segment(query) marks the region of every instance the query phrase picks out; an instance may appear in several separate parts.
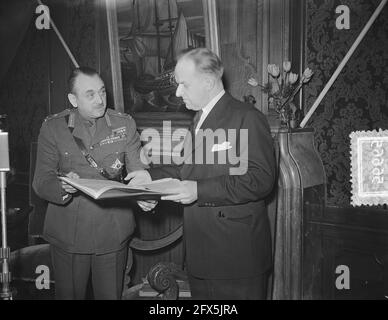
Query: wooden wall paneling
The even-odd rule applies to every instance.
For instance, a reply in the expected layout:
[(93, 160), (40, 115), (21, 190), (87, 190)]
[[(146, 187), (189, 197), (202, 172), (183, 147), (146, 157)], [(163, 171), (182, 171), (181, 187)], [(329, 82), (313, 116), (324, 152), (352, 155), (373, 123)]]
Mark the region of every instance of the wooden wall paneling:
[(290, 13), (291, 15), (290, 8), (290, 1), (292, 0), (283, 0), (282, 5), (282, 38), (282, 61), (289, 60), (290, 60), (290, 47), (291, 43), (290, 32), (290, 19), (291, 21)]
[(259, 99), (258, 90), (248, 86), (247, 82), (250, 77), (258, 77), (257, 72), (257, 63), (258, 50), (257, 46), (258, 38), (258, 31), (259, 27), (257, 26), (259, 2), (251, 0), (238, 1), (232, 0), (230, 1), (217, 1), (220, 30), (220, 38), (221, 54), (225, 67), (225, 75), (224, 77), (226, 88), (236, 99), (243, 100), (244, 96), (252, 94), (256, 99)]
[(253, 88), (248, 85), (247, 81), (250, 77), (254, 76), (262, 86), (268, 82), (267, 66), (272, 62), (281, 66), (283, 61), (290, 59), (290, 23), (290, 13), (295, 7), (299, 8), (299, 4), (293, 4), (288, 0), (266, 0), (254, 1), (250, 0), (238, 1), (234, 0), (226, 1), (217, 1), (220, 30), (221, 55), (225, 66), (225, 80), (226, 88), (238, 99), (243, 100), (243, 96), (253, 95), (257, 102), (256, 107), (269, 116), (269, 120), (272, 127), (277, 126), (277, 115), (274, 110), (268, 110), (267, 95), (263, 94), (259, 87)]
[[(306, 28), (306, 0), (294, 0), (290, 2), (290, 19), (289, 23), (290, 27), (289, 36), (289, 50), (290, 60), (292, 64), (292, 69), (294, 73), (302, 74), (304, 70), (305, 66), (305, 58), (306, 36), (307, 31)], [(303, 106), (303, 87), (302, 87), (295, 101), (298, 101), (298, 106)]]
[[(264, 85), (268, 82), (268, 75), (267, 68), (269, 57), (269, 19), (268, 15), (269, 9), (269, 0), (259, 0), (258, 4), (257, 17), (257, 28), (256, 26), (257, 34), (257, 77), (259, 84)], [(250, 89), (255, 91), (254, 97), (257, 97), (257, 101), (260, 102), (257, 106), (264, 114), (268, 114), (268, 95), (263, 93), (260, 88)]]
[(281, 63), (283, 50), (282, 44), (282, 17), (279, 13), (281, 12), (282, 8), (282, 0), (269, 1), (269, 29), (270, 33), (269, 42), (269, 64), (275, 64), (279, 65)]
[(220, 49), (223, 62), (225, 67), (223, 80), (226, 88), (233, 96), (234, 94), (234, 78), (236, 65), (237, 61), (236, 56), (237, 30), (237, 10), (238, 2), (237, 0), (221, 1), (219, 0), (217, 3), (217, 7), (219, 20), (220, 30)]
[(350, 228), (360, 227), (361, 226), (366, 229), (377, 230), (381, 232), (388, 230), (388, 222), (387, 211), (382, 208), (377, 208), (369, 207), (371, 208), (347, 207), (340, 207), (328, 206), (321, 216), (315, 213), (309, 218), (312, 221), (325, 223), (329, 223), (348, 226)]
[(303, 293), (303, 299), (310, 300), (321, 299), (323, 296), (322, 290), (324, 281), (323, 276), (323, 267), (322, 260), (324, 256), (322, 252), (322, 244), (321, 229), (319, 225), (312, 223), (306, 221), (306, 213), (312, 209), (305, 205), (304, 210), (304, 221), (303, 248), (303, 263), (302, 267), (303, 273), (303, 283), (302, 287)]
[(270, 33), (269, 44), (269, 57), (270, 55), (269, 63), (274, 63), (281, 66), (282, 62), (289, 59), (289, 0), (274, 0), (270, 1), (269, 24)]
[[(217, 14), (217, 0), (201, 0), (202, 4), (204, 20), (205, 32), (205, 43), (206, 47), (213, 51), (218, 55), (221, 56), (220, 48), (219, 35), (219, 20)], [(198, 1), (196, 6), (200, 5)]]
[(110, 54), (110, 61), (112, 78), (112, 87), (114, 99), (114, 105), (115, 109), (121, 112), (124, 112), (124, 106), (123, 87), (121, 70), (120, 63), (120, 48), (118, 34), (118, 26), (116, 8), (116, 1), (110, 1), (106, 0), (106, 10), (108, 30), (108, 41), (111, 53)]
[[(388, 221), (385, 210), (369, 208), (354, 208), (326, 207), (323, 211), (313, 204), (307, 204), (305, 219), (307, 227), (304, 237), (304, 299), (382, 299), (387, 293), (386, 285), (387, 281), (388, 238), (387, 225)], [(336, 288), (335, 281), (338, 276), (335, 272), (339, 265), (349, 266), (350, 276), (350, 290), (340, 290)]]
[[(261, 68), (262, 68), (263, 77), (265, 80), (264, 84), (268, 82), (268, 77), (267, 68), (268, 64), (277, 64), (281, 69), (283, 61), (289, 60), (289, 35), (290, 7), (289, 0), (272, 0), (264, 2), (265, 6), (265, 19), (262, 27), (267, 28), (265, 43), (267, 43), (265, 55), (267, 55), (263, 60)], [(264, 105), (271, 128), (279, 128), (280, 126), (279, 114), (274, 109), (268, 109), (268, 103), (266, 100)], [(268, 99), (267, 95), (263, 95), (263, 99)]]
[[(388, 233), (358, 228), (351, 229), (344, 225), (321, 224), (322, 243), (324, 256), (322, 260), (323, 278), (323, 299), (383, 299), (386, 294), (384, 291), (384, 274), (386, 266), (382, 262), (387, 253)], [(340, 290), (336, 287), (335, 281), (338, 276), (336, 269), (340, 265), (349, 267), (350, 283), (350, 289)], [(339, 213), (342, 210), (338, 208)]]
[(238, 20), (238, 30), (239, 34), (238, 39), (238, 50), (237, 52), (239, 60), (241, 61), (242, 73), (237, 74), (236, 84), (237, 90), (236, 94), (238, 99), (242, 100), (244, 96), (251, 94), (255, 97), (257, 102), (259, 98), (257, 91), (253, 95), (247, 83), (248, 79), (253, 76), (257, 78), (258, 64), (262, 65), (262, 61), (258, 59), (257, 47), (258, 35), (257, 21), (258, 19), (258, 1), (245, 0), (240, 2), (239, 1)]
[(237, 42), (237, 12), (238, 0), (227, 0), (229, 1), (217, 0), (217, 8), (219, 20), (220, 30), (219, 29), (220, 35), (220, 43), (222, 47), (222, 45), (233, 44)]

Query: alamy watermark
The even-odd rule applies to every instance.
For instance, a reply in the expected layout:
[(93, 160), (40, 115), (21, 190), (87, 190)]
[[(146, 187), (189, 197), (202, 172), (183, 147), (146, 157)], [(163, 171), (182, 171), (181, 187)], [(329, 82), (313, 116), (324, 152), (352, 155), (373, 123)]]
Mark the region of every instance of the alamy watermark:
[(335, 285), (338, 290), (349, 290), (350, 288), (350, 270), (348, 266), (344, 265), (340, 265), (336, 267), (335, 273), (338, 274), (338, 275), (335, 281)]
[(47, 290), (50, 289), (50, 270), (48, 266), (46, 265), (38, 265), (36, 268), (35, 273), (38, 274), (39, 274), (35, 280), (35, 285), (38, 290), (47, 289)]
[(179, 165), (183, 163), (187, 164), (206, 165), (212, 165), (216, 164), (229, 166), (229, 171), (230, 175), (242, 175), (246, 173), (248, 168), (248, 129), (216, 129), (215, 131), (211, 129), (199, 129), (193, 136), (192, 131), (179, 129), (172, 130), (171, 121), (163, 121), (163, 125), (162, 134), (157, 130), (153, 128), (147, 128), (142, 131), (141, 136), (141, 140), (147, 143), (143, 147), (141, 161), (146, 164), (174, 164)]

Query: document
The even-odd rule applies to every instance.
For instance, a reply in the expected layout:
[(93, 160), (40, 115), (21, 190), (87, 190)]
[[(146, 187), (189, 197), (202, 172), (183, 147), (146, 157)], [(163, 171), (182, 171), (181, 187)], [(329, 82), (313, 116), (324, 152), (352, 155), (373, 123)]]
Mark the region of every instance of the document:
[(74, 179), (60, 176), (59, 179), (97, 200), (104, 199), (130, 197), (136, 200), (158, 200), (162, 196), (167, 195), (171, 195), (179, 193), (180, 185), (180, 180), (169, 178), (152, 181), (151, 183), (133, 186), (134, 185), (129, 186), (119, 182), (109, 180), (87, 179)]

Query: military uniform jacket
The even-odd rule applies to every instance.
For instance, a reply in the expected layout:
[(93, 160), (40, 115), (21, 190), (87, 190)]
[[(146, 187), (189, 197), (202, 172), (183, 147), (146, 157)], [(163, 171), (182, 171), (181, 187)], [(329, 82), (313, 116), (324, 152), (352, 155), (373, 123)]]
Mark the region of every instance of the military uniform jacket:
[(126, 201), (113, 200), (109, 202), (98, 202), (78, 192), (72, 195), (65, 192), (62, 188), (58, 175), (73, 172), (77, 173), (81, 178), (98, 179), (106, 179), (95, 169), (90, 166), (72, 136), (80, 138), (96, 162), (112, 176), (120, 175), (125, 165), (127, 172), (145, 168), (140, 159), (141, 147), (139, 136), (136, 130), (135, 121), (128, 115), (108, 109), (104, 117), (97, 119), (94, 136), (92, 136), (77, 110), (67, 110), (49, 117), (43, 122), (39, 135), (36, 166), (33, 184), (33, 188), (39, 196), (49, 202), (45, 219), (43, 234), (44, 238), (52, 244), (72, 253), (93, 253), (100, 254), (118, 250), (126, 244), (135, 227), (135, 223), (132, 211), (130, 207), (133, 203)]
[[(220, 129), (224, 129), (225, 137), (221, 133), (213, 143), (209, 143), (209, 139), (200, 139), (197, 134), (192, 150), (192, 157), (188, 157), (182, 165), (156, 167), (149, 169), (152, 179), (159, 179), (169, 176), (184, 180), (197, 180), (197, 201), (184, 207), (184, 233), (187, 268), (190, 274), (200, 278), (211, 279), (229, 279), (244, 278), (256, 276), (268, 270), (272, 263), (270, 227), (264, 200), (274, 187), (275, 179), (275, 153), (268, 123), (264, 115), (252, 106), (236, 100), (226, 93), (219, 100), (205, 119), (200, 129), (215, 132)], [(242, 155), (246, 154), (245, 168), (232, 175), (230, 169), (240, 167), (231, 161), (220, 161), (228, 158), (233, 153)], [(240, 138), (244, 131), (248, 134), (248, 142)], [(211, 159), (210, 155), (214, 158), (213, 163), (207, 163), (205, 159)], [(201, 151), (203, 155), (198, 157), (202, 162), (195, 159)], [(234, 140), (231, 132), (236, 132)], [(218, 147), (223, 145), (227, 148)]]

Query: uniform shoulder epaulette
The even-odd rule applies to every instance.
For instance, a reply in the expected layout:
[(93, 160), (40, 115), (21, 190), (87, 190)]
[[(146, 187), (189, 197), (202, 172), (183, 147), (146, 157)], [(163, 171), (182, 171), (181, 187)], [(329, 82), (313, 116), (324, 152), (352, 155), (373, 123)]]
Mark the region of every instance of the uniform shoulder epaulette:
[(69, 114), (70, 113), (70, 109), (66, 109), (62, 111), (62, 112), (54, 114), (49, 115), (43, 120), (46, 121), (54, 119), (63, 117)]
[(107, 111), (109, 115), (121, 117), (129, 119), (132, 119), (132, 116), (126, 113), (117, 111), (113, 109), (108, 108)]

